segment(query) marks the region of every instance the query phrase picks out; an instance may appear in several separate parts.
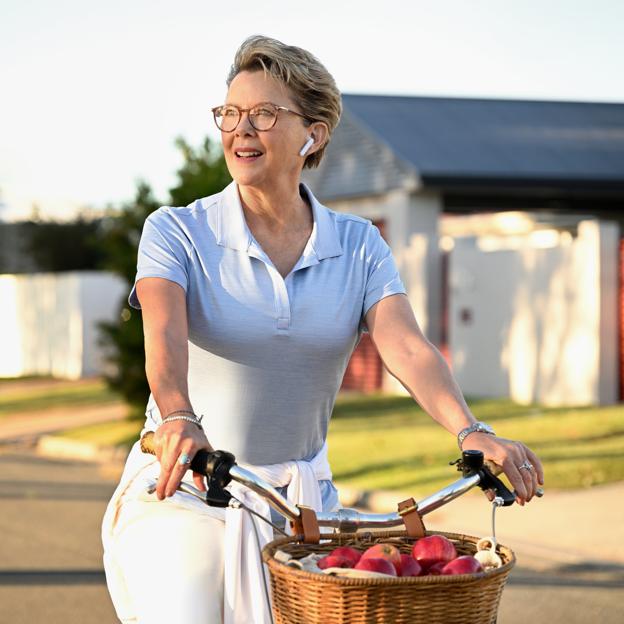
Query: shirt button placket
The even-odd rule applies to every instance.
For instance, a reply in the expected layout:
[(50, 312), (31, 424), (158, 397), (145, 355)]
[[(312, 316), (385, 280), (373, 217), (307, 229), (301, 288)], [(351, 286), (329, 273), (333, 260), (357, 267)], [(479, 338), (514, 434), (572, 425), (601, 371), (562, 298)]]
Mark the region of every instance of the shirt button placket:
[(273, 285), (276, 314), (276, 327), (279, 334), (289, 334), (291, 318), (290, 302), (285, 279), (281, 275), (256, 241), (252, 239), (253, 241), (250, 246), (248, 253), (264, 263), (271, 279)]
[(291, 316), (290, 307), (290, 302), (285, 280), (273, 266), (268, 267), (274, 287), (277, 318), (276, 326), (279, 333), (287, 333), (290, 329)]

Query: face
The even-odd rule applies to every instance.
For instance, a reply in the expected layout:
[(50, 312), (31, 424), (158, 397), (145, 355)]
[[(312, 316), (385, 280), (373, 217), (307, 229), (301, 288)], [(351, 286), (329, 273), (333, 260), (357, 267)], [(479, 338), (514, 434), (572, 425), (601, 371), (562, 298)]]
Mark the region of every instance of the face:
[[(221, 132), (225, 160), (232, 178), (240, 185), (260, 188), (274, 184), (279, 178), (290, 177), (296, 185), (306, 158), (298, 154), (313, 130), (305, 125), (305, 120), (298, 116), (281, 110), (274, 125), (269, 131), (256, 131), (250, 123), (247, 112), (243, 114), (237, 127), (232, 133)], [(304, 114), (289, 94), (287, 87), (262, 71), (243, 71), (234, 78), (230, 85), (225, 102), (246, 109), (263, 102), (270, 102)], [(246, 157), (240, 154), (243, 149), (253, 149), (261, 154), (256, 157)]]

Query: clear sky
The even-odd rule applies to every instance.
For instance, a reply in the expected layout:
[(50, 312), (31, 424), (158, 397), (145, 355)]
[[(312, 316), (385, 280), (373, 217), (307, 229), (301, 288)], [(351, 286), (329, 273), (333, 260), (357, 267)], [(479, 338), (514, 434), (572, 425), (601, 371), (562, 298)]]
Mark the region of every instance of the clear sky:
[(27, 216), (36, 202), (43, 217), (70, 216), (81, 207), (99, 208), (133, 198), (136, 179), (145, 178), (164, 202), (181, 159), (172, 142), (180, 134), (196, 146), (206, 134), (217, 138), (209, 108), (224, 101), (225, 77), (239, 43), (250, 34), (265, 34), (312, 51), (327, 67), (343, 92), (604, 101), (624, 102), (624, 3), (620, 0), (320, 0), (294, 3), (287, 0), (110, 0), (103, 2), (79, 0), (0, 0), (0, 219)]

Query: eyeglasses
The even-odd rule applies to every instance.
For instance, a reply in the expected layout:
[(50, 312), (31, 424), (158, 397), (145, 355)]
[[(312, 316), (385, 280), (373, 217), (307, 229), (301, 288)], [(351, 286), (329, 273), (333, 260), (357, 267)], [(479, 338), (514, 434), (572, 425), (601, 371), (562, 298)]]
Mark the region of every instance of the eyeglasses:
[(264, 102), (247, 109), (240, 108), (234, 105), (224, 105), (213, 108), (212, 111), (216, 125), (222, 132), (233, 132), (237, 127), (241, 119), (244, 112), (248, 113), (249, 121), (253, 128), (258, 131), (266, 131), (271, 129), (276, 123), (278, 114), (281, 111), (291, 113), (309, 121), (314, 121), (300, 113), (282, 106), (279, 106), (269, 102)]

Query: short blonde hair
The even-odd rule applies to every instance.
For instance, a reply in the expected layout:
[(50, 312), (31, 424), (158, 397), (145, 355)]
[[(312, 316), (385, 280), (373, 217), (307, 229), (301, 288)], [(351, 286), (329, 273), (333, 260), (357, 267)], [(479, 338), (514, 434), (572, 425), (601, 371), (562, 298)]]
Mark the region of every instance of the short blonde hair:
[(303, 168), (313, 168), (318, 166), (333, 132), (339, 122), (342, 110), (341, 95), (332, 76), (320, 61), (309, 52), (301, 48), (287, 45), (275, 39), (259, 35), (255, 35), (246, 39), (238, 49), (226, 81), (228, 87), (239, 72), (262, 70), (288, 87), (291, 95), (303, 114), (311, 120), (323, 122), (328, 126), (329, 132), (328, 138), (321, 148), (306, 158)]

